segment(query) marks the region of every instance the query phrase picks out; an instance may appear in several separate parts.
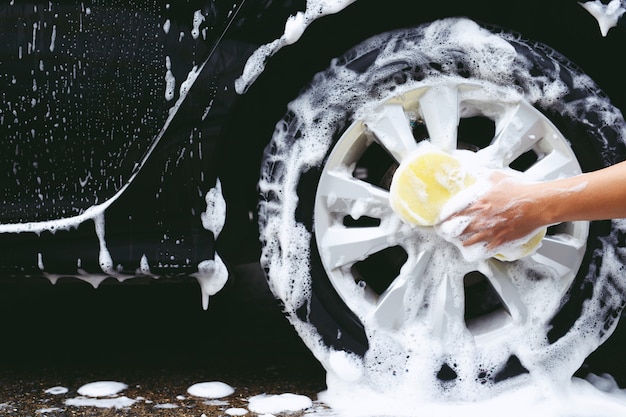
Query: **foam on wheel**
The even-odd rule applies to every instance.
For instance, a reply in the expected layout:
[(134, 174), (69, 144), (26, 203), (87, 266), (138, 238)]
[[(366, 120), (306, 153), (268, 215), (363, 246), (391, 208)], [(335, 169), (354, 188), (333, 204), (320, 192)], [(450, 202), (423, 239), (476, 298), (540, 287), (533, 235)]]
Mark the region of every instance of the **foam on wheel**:
[[(386, 33), (363, 42), (338, 59), (292, 102), (266, 151), (261, 180), (260, 227), (263, 244), (262, 260), (273, 292), (284, 304), (286, 313), (306, 343), (331, 374), (365, 380), (383, 390), (402, 384), (418, 387), (432, 386), (432, 396), (475, 397), (486, 391), (512, 384), (545, 370), (573, 371), (611, 333), (624, 302), (625, 289), (615, 277), (622, 262), (619, 247), (626, 225), (622, 222), (567, 222), (550, 228), (536, 253), (511, 263), (496, 259), (465, 261), (456, 246), (441, 239), (431, 226), (402, 221), (390, 202), (390, 189), (396, 171), (421, 142), (426, 141), (444, 153), (461, 149), (474, 152), (487, 168), (509, 170), (529, 180), (548, 180), (601, 168), (624, 158), (625, 122), (591, 79), (555, 51), (499, 29), (486, 29), (467, 19), (447, 19), (423, 26)], [(338, 354), (349, 357), (354, 371), (347, 376), (335, 365)]]

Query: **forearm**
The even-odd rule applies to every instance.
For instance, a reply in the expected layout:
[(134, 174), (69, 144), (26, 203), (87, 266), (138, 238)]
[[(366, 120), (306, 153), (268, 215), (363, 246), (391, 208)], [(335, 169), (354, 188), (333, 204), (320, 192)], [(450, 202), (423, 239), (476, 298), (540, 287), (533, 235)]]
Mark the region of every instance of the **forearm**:
[(583, 174), (578, 176), (537, 185), (537, 192), (544, 224), (552, 224), (568, 221), (585, 220), (600, 220), (626, 217), (626, 161), (598, 171)]
[(456, 214), (458, 216), (468, 216), (471, 220), (463, 233), (465, 246), (481, 242), (488, 242), (488, 248), (493, 248), (510, 241), (518, 239), (549, 225), (578, 220), (600, 220), (626, 217), (626, 161), (608, 168), (564, 179), (539, 183), (523, 183), (506, 176), (493, 176), (493, 186), (474, 203)]

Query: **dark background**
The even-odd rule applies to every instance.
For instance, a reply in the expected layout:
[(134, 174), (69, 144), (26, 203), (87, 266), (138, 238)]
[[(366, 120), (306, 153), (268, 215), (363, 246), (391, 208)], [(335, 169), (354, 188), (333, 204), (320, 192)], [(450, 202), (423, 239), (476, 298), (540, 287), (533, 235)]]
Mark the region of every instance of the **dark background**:
[(69, 278), (60, 280), (55, 286), (40, 278), (25, 278), (12, 284), (4, 283), (0, 288), (0, 382), (3, 372), (54, 373), (96, 372), (102, 378), (111, 373), (117, 374), (153, 371), (179, 373), (189, 371), (196, 373), (205, 370), (215, 378), (216, 373), (232, 376), (271, 375), (270, 369), (278, 369), (286, 375), (306, 373), (312, 382), (323, 388), (323, 370), (304, 345), (281, 312), (279, 304), (271, 295), (256, 266), (240, 266), (223, 291), (210, 299), (208, 311), (202, 310), (200, 289), (194, 279), (141, 281), (120, 284), (109, 279), (97, 289), (86, 283)]

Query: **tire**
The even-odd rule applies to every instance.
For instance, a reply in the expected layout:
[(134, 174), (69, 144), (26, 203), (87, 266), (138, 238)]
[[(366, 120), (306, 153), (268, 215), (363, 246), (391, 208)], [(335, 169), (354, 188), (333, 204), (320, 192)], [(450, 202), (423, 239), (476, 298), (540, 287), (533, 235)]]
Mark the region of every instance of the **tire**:
[(518, 383), (545, 371), (573, 373), (587, 356), (612, 333), (624, 304), (625, 286), (620, 280), (626, 222), (618, 221), (564, 223), (550, 227), (537, 254), (510, 263), (492, 259), (470, 263), (462, 259), (457, 248), (438, 237), (431, 227), (404, 225), (389, 207), (389, 186), (394, 170), (420, 140), (429, 140), (445, 150), (464, 148), (485, 155), (490, 167), (513, 170), (530, 180), (548, 180), (609, 166), (623, 159), (626, 127), (622, 116), (589, 77), (554, 50), (498, 28), (482, 27), (472, 21), (455, 18), (382, 34), (363, 42), (337, 59), (293, 100), (284, 119), (279, 122), (265, 153), (260, 180), (260, 234), (263, 247), (262, 260), (273, 294), (282, 301), (287, 316), (332, 378), (365, 382), (384, 392), (402, 384), (439, 387), (432, 396), (473, 397)]

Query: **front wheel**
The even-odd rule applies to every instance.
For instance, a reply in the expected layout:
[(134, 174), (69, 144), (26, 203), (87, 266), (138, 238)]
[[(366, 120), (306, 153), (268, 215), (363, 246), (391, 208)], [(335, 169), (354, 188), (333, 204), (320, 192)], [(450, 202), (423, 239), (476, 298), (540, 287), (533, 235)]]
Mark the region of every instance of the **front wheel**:
[(289, 112), (278, 125), (264, 159), (261, 182), (260, 226), (263, 245), (262, 262), (267, 271), (272, 292), (283, 302), (287, 314), (301, 336), (329, 372), (341, 379), (360, 380), (381, 390), (391, 390), (399, 384), (434, 387), (433, 396), (475, 397), (487, 390), (516, 383), (544, 371), (572, 373), (611, 332), (624, 303), (624, 288), (617, 279), (624, 222), (568, 222), (551, 227), (535, 254), (510, 263), (495, 259), (466, 261), (455, 246), (440, 238), (433, 228), (403, 222), (390, 205), (390, 186), (397, 168), (424, 140), (447, 154), (460, 149), (476, 153), (486, 168), (505, 169), (534, 182), (575, 175), (615, 163), (623, 157), (625, 122), (591, 80), (555, 51), (498, 29), (486, 29), (467, 19), (447, 19), (427, 25), (379, 35), (353, 48), (312, 81), (311, 85), (289, 107)]

